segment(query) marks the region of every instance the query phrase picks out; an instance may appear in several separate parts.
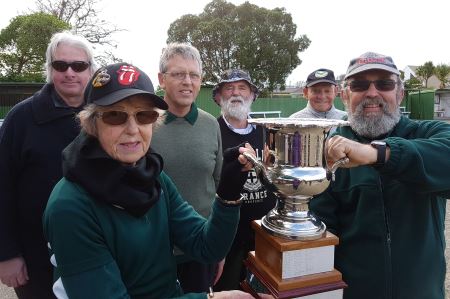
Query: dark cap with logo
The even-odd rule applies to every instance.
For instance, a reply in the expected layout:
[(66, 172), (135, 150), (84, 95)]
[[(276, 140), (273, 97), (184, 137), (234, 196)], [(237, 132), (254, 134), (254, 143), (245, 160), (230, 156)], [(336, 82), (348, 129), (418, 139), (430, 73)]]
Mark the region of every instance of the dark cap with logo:
[(322, 68), (315, 71), (308, 75), (306, 83), (306, 87), (309, 87), (319, 83), (329, 83), (335, 85), (337, 85), (334, 74), (334, 72), (328, 69)]
[(349, 65), (344, 80), (352, 76), (362, 72), (375, 69), (380, 70), (384, 70), (400, 76), (400, 72), (398, 70), (391, 57), (376, 53), (372, 52), (366, 52), (360, 56), (351, 60)]
[(249, 74), (249, 73), (243, 70), (239, 69), (229, 69), (225, 71), (221, 74), (221, 76), (220, 81), (215, 85), (212, 92), (212, 96), (216, 103), (219, 103), (218, 93), (222, 85), (226, 83), (241, 81), (246, 81), (249, 85), (253, 92), (254, 96), (253, 100), (255, 100), (259, 94), (259, 90), (257, 86), (253, 83)]
[(101, 68), (95, 72), (87, 86), (84, 94), (86, 103), (93, 103), (100, 106), (108, 106), (134, 95), (145, 95), (151, 100), (156, 107), (165, 110), (169, 109), (167, 103), (160, 97), (155, 94), (152, 82), (146, 74), (137, 67), (127, 63), (116, 63)]

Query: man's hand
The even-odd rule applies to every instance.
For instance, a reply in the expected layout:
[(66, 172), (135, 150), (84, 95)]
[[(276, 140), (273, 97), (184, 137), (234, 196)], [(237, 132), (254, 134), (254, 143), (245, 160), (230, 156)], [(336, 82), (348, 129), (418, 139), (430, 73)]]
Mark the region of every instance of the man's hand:
[(223, 268), (225, 263), (225, 258), (219, 262), (217, 266), (217, 271), (214, 281), (213, 285), (215, 285), (217, 283), (221, 276), (223, 272)]
[(230, 291), (223, 291), (214, 293), (214, 299), (238, 299), (253, 299), (254, 297), (250, 294), (246, 293), (242, 291), (236, 290), (232, 290)]
[(349, 160), (349, 162), (339, 167), (348, 168), (355, 167), (363, 165), (368, 165), (376, 163), (377, 159), (377, 150), (369, 144), (364, 144), (345, 138), (341, 136), (333, 136), (327, 141), (326, 146), (326, 157), (328, 166), (330, 166), (340, 159), (347, 157)]
[(0, 262), (0, 281), (7, 286), (10, 287), (16, 288), (20, 286), (24, 285), (28, 282), (29, 278), (28, 276), (27, 269), (24, 259), (21, 257), (17, 257), (15, 258)]

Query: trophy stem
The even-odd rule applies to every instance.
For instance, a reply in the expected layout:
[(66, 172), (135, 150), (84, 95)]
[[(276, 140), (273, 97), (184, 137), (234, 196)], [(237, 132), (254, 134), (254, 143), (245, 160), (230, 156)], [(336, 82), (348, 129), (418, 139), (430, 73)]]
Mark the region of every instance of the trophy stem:
[(322, 238), (326, 232), (326, 225), (315, 217), (309, 209), (308, 204), (310, 197), (296, 196), (298, 197), (283, 199), (278, 199), (276, 206), (265, 216), (262, 219), (261, 223), (263, 228), (269, 233), (275, 236), (295, 240), (314, 240)]

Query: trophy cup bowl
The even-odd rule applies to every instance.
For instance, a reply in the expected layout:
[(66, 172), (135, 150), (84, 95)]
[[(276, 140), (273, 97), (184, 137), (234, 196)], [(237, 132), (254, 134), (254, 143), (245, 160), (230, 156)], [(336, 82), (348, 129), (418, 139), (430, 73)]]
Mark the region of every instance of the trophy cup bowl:
[(334, 180), (334, 172), (339, 166), (348, 162), (347, 158), (341, 159), (328, 169), (325, 154), (325, 142), (332, 128), (348, 125), (348, 121), (340, 120), (299, 118), (262, 118), (258, 119), (249, 119), (249, 123), (264, 127), (264, 142), (263, 161), (257, 160), (253, 155), (245, 153), (246, 158), (252, 162), (261, 181), (265, 187), (276, 195), (277, 199), (276, 205), (261, 221), (262, 228), (271, 234), (284, 238), (296, 240), (315, 240), (321, 238), (326, 233), (326, 225), (315, 217), (308, 208), (308, 203), (312, 197), (325, 191), (330, 184), (330, 180)]

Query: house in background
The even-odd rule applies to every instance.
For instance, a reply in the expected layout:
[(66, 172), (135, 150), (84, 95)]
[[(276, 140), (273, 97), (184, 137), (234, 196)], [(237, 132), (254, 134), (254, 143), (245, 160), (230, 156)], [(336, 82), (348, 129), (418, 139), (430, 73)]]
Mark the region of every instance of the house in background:
[(450, 89), (438, 89), (435, 91), (434, 98), (434, 119), (442, 119), (449, 120), (450, 118)]
[(304, 96), (303, 95), (303, 86), (286, 86), (284, 90), (282, 90), (278, 88), (274, 89), (272, 97), (273, 96), (274, 98), (287, 97), (296, 98)]
[[(411, 79), (411, 77), (417, 78), (416, 73), (415, 73), (418, 67), (419, 66), (415, 66), (409, 65), (405, 67), (403, 71), (404, 73), (404, 79), (405, 81)], [(440, 87), (441, 81), (434, 75), (432, 75), (428, 80), (428, 84), (427, 88), (434, 89), (439, 89)]]

